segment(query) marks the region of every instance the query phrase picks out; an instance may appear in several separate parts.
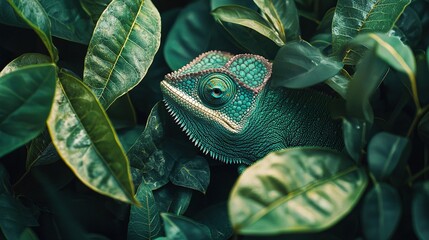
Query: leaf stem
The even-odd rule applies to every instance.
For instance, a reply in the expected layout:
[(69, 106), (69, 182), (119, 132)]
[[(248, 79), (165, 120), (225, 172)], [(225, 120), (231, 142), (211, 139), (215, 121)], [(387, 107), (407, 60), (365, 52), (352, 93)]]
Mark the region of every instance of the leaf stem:
[(429, 111), (429, 105), (424, 106), (426, 107), (421, 108), (417, 108), (416, 114), (413, 120), (407, 133), (407, 137), (409, 138), (413, 133), (416, 126), (420, 120), (424, 115), (426, 113)]

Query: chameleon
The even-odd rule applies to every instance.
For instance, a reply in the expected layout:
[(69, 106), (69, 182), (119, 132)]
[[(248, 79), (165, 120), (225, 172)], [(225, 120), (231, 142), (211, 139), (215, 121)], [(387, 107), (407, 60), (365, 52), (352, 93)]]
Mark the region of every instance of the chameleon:
[(269, 80), (272, 72), (272, 63), (262, 56), (250, 54), (242, 54), (234, 55), (228, 52), (216, 51), (210, 51), (200, 55), (188, 64), (178, 70), (166, 75), (160, 84), (163, 100), (167, 110), (193, 143), (201, 150), (215, 159), (228, 163), (244, 164), (249, 165), (273, 151), (296, 146), (316, 146), (332, 148), (339, 150), (343, 148), (341, 127), (338, 122), (332, 119), (328, 110), (329, 104), (335, 97), (313, 89), (289, 89), (282, 87), (272, 87)]

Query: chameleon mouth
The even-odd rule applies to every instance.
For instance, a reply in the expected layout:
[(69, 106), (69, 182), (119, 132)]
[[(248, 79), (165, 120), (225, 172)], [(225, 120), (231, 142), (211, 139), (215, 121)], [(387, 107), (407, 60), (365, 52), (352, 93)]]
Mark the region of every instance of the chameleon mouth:
[(194, 114), (199, 118), (212, 119), (221, 125), (229, 131), (233, 133), (238, 133), (241, 131), (241, 127), (222, 114), (215, 110), (209, 108), (204, 105), (185, 93), (171, 85), (167, 81), (163, 80), (160, 85), (163, 95), (173, 99), (177, 104), (181, 107)]

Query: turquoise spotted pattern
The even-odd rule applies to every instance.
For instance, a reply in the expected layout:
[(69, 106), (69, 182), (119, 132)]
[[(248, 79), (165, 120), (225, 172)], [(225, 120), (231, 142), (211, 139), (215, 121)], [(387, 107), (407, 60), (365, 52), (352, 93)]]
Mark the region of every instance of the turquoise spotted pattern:
[(253, 57), (247, 56), (242, 56), (234, 60), (229, 66), (229, 70), (236, 75), (239, 79), (241, 81), (248, 86), (252, 88), (256, 88), (260, 86), (264, 81), (265, 77), (268, 72), (268, 70), (261, 60)]
[(243, 87), (238, 87), (237, 93), (235, 98), (224, 108), (220, 110), (221, 113), (226, 115), (227, 116), (233, 121), (239, 124), (251, 109), (252, 108), (252, 104), (255, 100), (255, 94), (251, 91), (250, 90)]
[(219, 68), (224, 67), (224, 66), (228, 61), (231, 57), (231, 55), (220, 52), (209, 52), (207, 53), (202, 55), (198, 58), (196, 59), (194, 64), (193, 65), (189, 65), (180, 73), (191, 73), (198, 72), (203, 70)]

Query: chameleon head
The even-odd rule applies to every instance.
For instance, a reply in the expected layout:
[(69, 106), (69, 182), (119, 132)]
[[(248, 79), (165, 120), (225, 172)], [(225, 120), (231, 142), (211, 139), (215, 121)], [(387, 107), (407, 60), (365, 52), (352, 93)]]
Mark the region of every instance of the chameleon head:
[(167, 108), (177, 122), (184, 130), (198, 147), (215, 158), (228, 162), (234, 162), (231, 152), (226, 152), (225, 143), (236, 142), (241, 139), (257, 102), (271, 74), (271, 64), (263, 57), (249, 54), (233, 55), (223, 52), (211, 51), (201, 55), (187, 65), (175, 72), (168, 74), (161, 83), (161, 88)]

